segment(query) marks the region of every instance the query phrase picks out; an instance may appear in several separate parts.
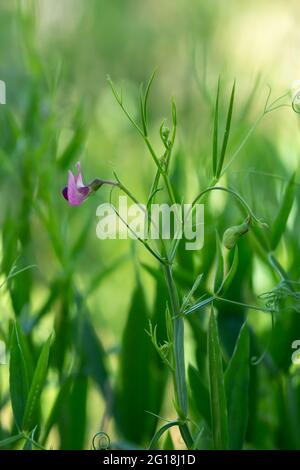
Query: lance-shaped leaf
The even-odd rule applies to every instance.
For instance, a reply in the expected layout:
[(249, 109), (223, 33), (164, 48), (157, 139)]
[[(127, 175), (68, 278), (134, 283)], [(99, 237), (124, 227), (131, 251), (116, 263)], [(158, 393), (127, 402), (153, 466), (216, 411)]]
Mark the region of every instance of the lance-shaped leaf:
[(225, 277), (217, 293), (219, 295), (223, 295), (227, 290), (231, 284), (236, 273), (238, 265), (239, 259), (238, 252), (238, 248), (239, 247), (235, 246), (234, 251), (233, 260), (228, 272)]
[(227, 148), (230, 131), (231, 125), (232, 116), (234, 100), (235, 90), (235, 81), (234, 81), (231, 94), (228, 110), (226, 124), (220, 155), (216, 175), (218, 179), (221, 175), (222, 170), (226, 152)]
[(218, 82), (216, 100), (215, 106), (214, 121), (213, 143), (213, 152), (212, 156), (213, 168), (213, 175), (215, 178), (217, 170), (218, 150), (218, 132), (219, 112), (219, 104), (220, 84), (220, 78), (219, 76)]
[(285, 190), (281, 204), (276, 218), (273, 224), (272, 231), (272, 239), (271, 244), (272, 250), (275, 250), (285, 230), (289, 216), (291, 210), (293, 205), (295, 194), (295, 173), (293, 173), (289, 181)]
[(245, 437), (248, 418), (248, 398), (249, 376), (249, 334), (246, 322), (242, 327), (230, 362), (225, 373), (225, 386), (227, 402), (228, 416), (229, 444), (230, 449), (237, 450), (242, 449)]
[(24, 439), (24, 434), (23, 432), (18, 434), (2, 440), (0, 442), (0, 449), (6, 448), (7, 449), (17, 442)]
[(152, 411), (152, 386), (153, 382), (151, 376), (152, 371), (151, 356), (152, 346), (146, 331), (149, 325), (149, 316), (144, 293), (141, 285), (139, 281), (134, 292), (131, 305), (123, 335), (120, 359), (119, 381), (117, 394), (115, 402), (115, 410), (118, 427), (125, 439), (136, 444), (142, 444), (152, 431), (153, 417), (146, 411)]
[(37, 423), (34, 422), (40, 399), (40, 396), (43, 388), (47, 373), (50, 348), (52, 341), (52, 333), (44, 345), (40, 354), (37, 365), (35, 369), (28, 396), (25, 409), (23, 423), (23, 428), (26, 432), (32, 430)]
[(211, 424), (210, 405), (209, 392), (200, 375), (197, 369), (190, 365), (189, 364), (188, 372), (189, 384), (191, 392), (191, 400), (195, 407), (198, 412), (201, 416), (206, 422), (209, 428)]
[(10, 361), (9, 374), (11, 402), (15, 421), (19, 429), (21, 429), (29, 390), (30, 378), (30, 361), (28, 357), (28, 351), (25, 344), (25, 338), (18, 324), (14, 322), (12, 329), (10, 355)]
[(167, 431), (172, 427), (177, 426), (180, 424), (178, 421), (171, 421), (164, 425), (160, 428), (158, 430), (153, 437), (151, 441), (149, 446), (149, 450), (154, 450), (159, 448), (159, 441), (163, 434)]
[(224, 383), (224, 378), (222, 362), (222, 357), (219, 339), (217, 323), (213, 308), (212, 308), (209, 322), (208, 337), (208, 354), (209, 376), (210, 405), (211, 409), (211, 420), (214, 450), (228, 449), (228, 420), (226, 399)]

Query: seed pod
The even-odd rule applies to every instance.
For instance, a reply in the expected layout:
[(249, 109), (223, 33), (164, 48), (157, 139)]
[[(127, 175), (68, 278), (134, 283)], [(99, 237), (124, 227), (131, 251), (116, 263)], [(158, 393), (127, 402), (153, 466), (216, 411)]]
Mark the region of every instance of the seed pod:
[(250, 218), (247, 218), (245, 222), (239, 225), (230, 227), (224, 232), (223, 239), (223, 244), (227, 249), (231, 250), (236, 244), (239, 238), (249, 231), (250, 226), (251, 222)]

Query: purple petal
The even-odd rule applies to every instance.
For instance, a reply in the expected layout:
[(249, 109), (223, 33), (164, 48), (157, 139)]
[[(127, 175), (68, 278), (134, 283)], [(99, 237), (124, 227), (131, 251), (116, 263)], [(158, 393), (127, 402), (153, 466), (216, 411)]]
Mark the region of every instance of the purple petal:
[(68, 176), (68, 183), (67, 190), (68, 202), (72, 205), (79, 205), (83, 203), (83, 202), (86, 198), (89, 192), (89, 188), (87, 187), (82, 187), (78, 188), (76, 183), (76, 179), (71, 171), (69, 171)]
[(66, 187), (68, 186), (64, 187), (62, 191), (63, 196), (67, 201), (68, 199), (68, 187)]
[(81, 170), (81, 165), (79, 161), (78, 161), (76, 165), (77, 169), (77, 175), (75, 176), (75, 180), (77, 188), (85, 186), (82, 179)]
[(90, 190), (89, 186), (83, 186), (79, 188), (77, 188), (77, 190), (78, 192), (86, 197), (87, 197), (90, 192)]

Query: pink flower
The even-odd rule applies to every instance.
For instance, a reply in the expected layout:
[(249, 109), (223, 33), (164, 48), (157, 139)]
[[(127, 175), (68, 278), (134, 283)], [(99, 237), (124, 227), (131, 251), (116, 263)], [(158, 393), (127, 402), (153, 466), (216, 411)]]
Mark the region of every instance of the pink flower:
[(65, 198), (69, 203), (69, 204), (74, 206), (81, 205), (89, 195), (92, 190), (90, 185), (84, 185), (82, 178), (80, 162), (77, 162), (76, 166), (77, 168), (77, 175), (74, 175), (70, 170), (68, 173), (68, 182), (67, 186), (63, 189), (62, 193)]
[(82, 179), (80, 162), (77, 162), (76, 166), (77, 168), (77, 175), (74, 175), (70, 170), (68, 173), (68, 184), (62, 191), (64, 198), (68, 201), (70, 205), (74, 206), (81, 205), (87, 198), (91, 193), (95, 193), (103, 185), (119, 186), (119, 182), (110, 180), (96, 178), (86, 185), (84, 184)]

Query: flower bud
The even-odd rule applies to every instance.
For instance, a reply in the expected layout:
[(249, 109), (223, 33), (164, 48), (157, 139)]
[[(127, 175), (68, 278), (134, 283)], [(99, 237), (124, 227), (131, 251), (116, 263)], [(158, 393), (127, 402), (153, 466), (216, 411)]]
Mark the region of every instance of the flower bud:
[(223, 244), (227, 249), (231, 250), (236, 244), (239, 238), (249, 231), (249, 230), (251, 223), (250, 219), (248, 218), (245, 222), (239, 225), (230, 227), (224, 232), (223, 239)]
[(170, 133), (170, 129), (163, 123), (161, 126), (160, 130), (160, 134), (161, 138), (167, 148), (170, 144), (169, 137)]

